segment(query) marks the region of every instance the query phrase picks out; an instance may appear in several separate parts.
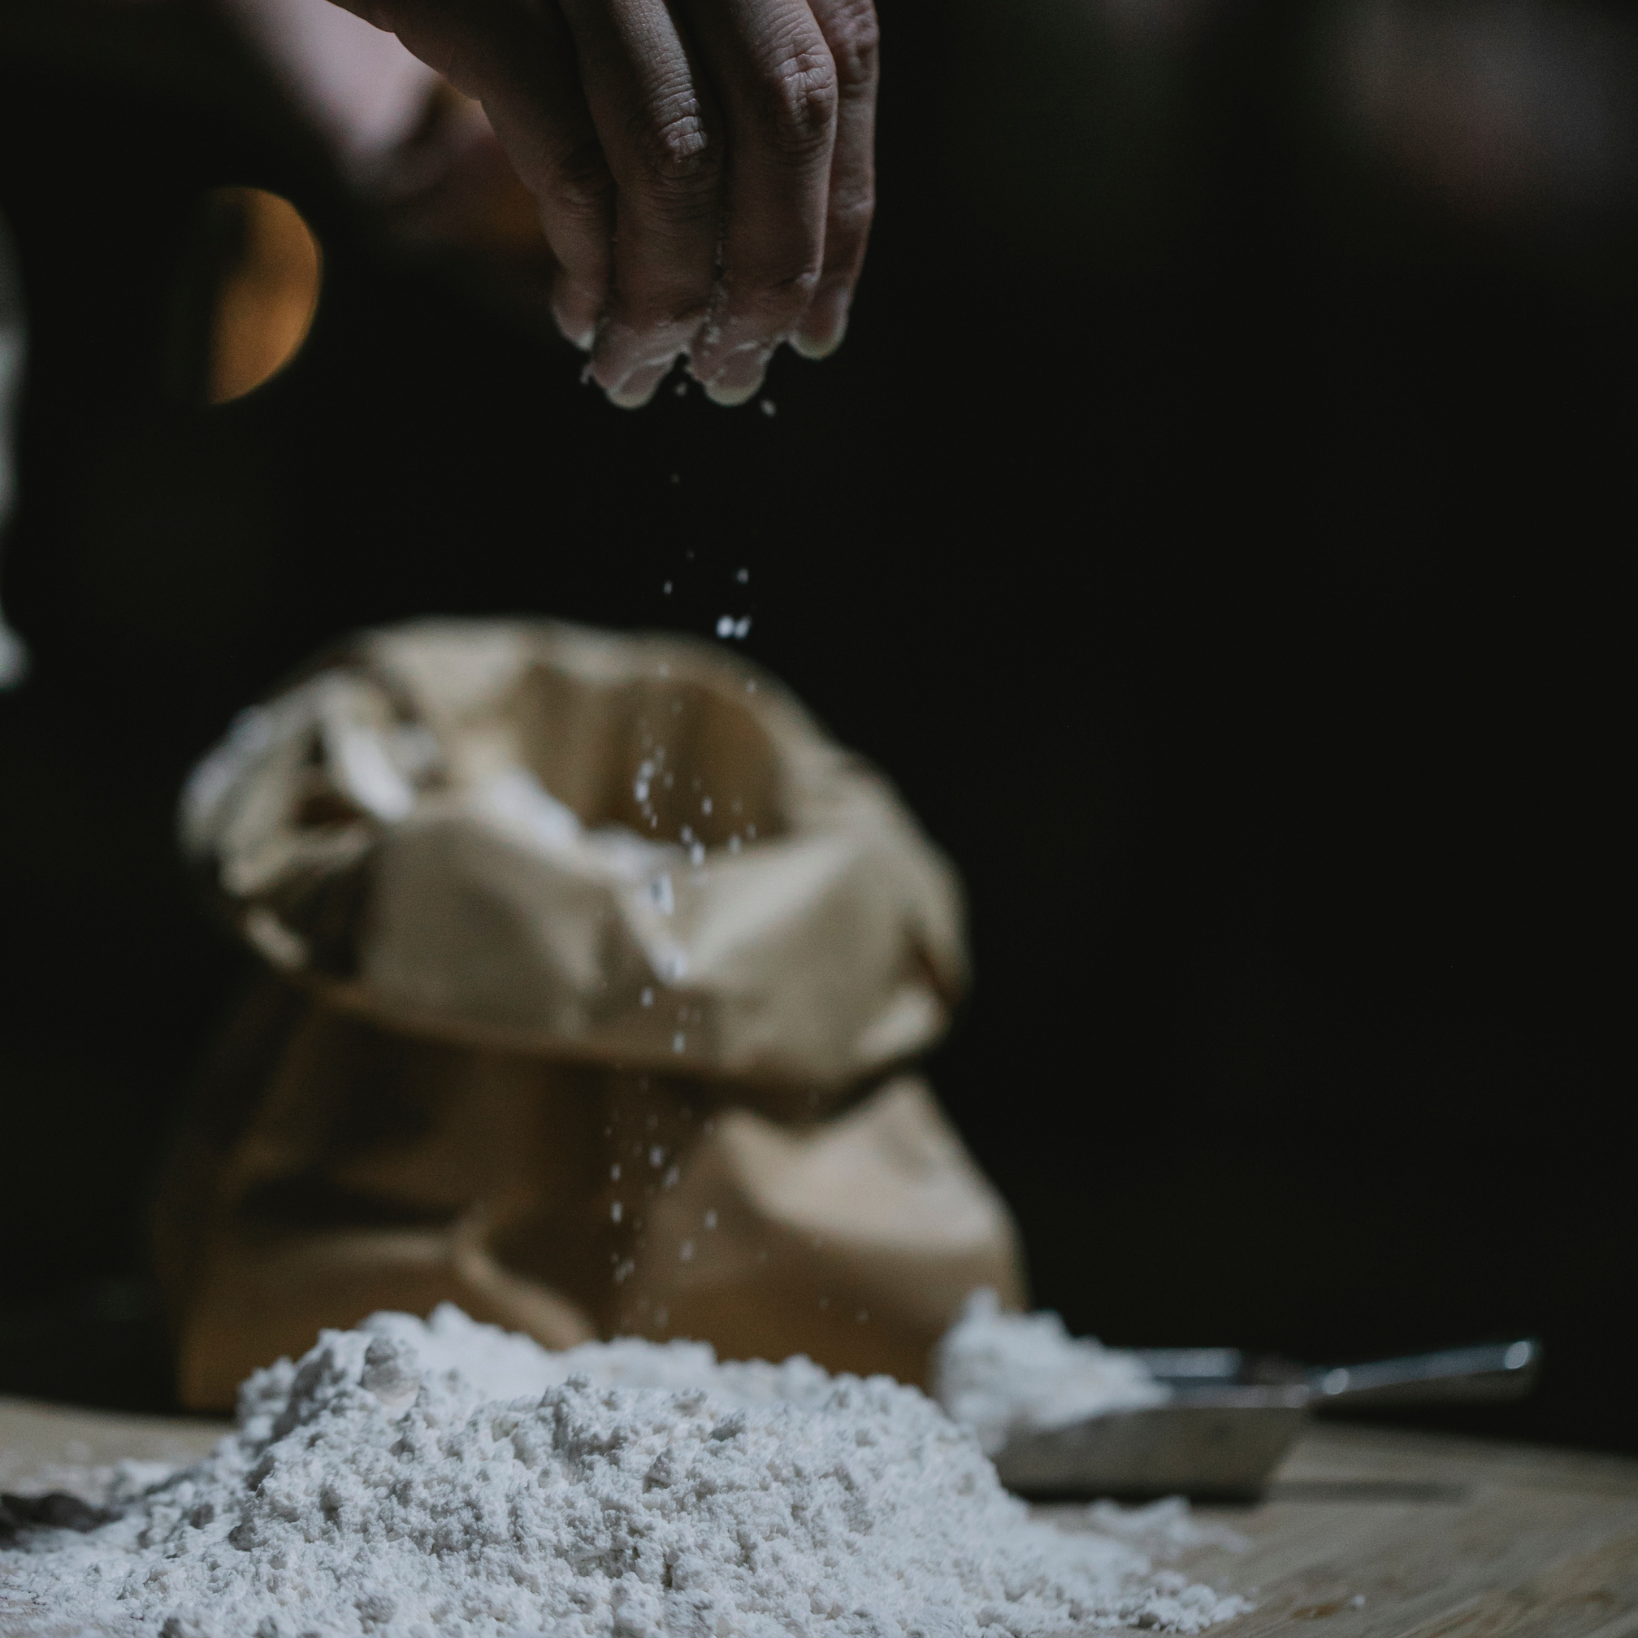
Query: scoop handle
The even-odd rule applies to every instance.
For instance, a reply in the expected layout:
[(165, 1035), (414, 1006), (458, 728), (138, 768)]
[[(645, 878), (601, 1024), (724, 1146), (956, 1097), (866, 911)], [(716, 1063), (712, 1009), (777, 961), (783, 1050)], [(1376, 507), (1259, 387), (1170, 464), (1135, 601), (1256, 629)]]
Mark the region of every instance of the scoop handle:
[(1538, 1376), (1543, 1347), (1537, 1339), (1522, 1339), (1510, 1342), (1479, 1345), (1348, 1366), (1316, 1367), (1305, 1372), (1313, 1410), (1373, 1405), (1516, 1400), (1530, 1390)]

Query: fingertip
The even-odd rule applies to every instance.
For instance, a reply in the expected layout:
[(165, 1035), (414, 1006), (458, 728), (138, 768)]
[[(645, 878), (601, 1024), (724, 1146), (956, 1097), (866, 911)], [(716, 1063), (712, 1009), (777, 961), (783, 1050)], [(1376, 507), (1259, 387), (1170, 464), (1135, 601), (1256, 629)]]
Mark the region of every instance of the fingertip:
[(737, 407), (750, 401), (761, 389), (772, 347), (757, 343), (743, 345), (730, 352), (720, 368), (709, 374), (702, 374), (697, 365), (691, 365), (711, 402), (723, 407)]
[(589, 355), (593, 349), (596, 339), (596, 325), (578, 325), (564, 314), (554, 308), (554, 318), (560, 332), (566, 340), (578, 350)]
[(806, 332), (800, 332), (791, 338), (792, 348), (802, 357), (811, 361), (821, 361), (837, 351), (845, 338), (846, 328), (845, 320), (840, 327), (826, 335), (811, 335)]
[(604, 386), (605, 394), (611, 404), (618, 408), (631, 410), (640, 409), (650, 402), (670, 371), (673, 361), (668, 359), (662, 363), (642, 365), (631, 371), (615, 384)]
[(597, 334), (598, 302), (585, 290), (559, 280), (551, 295), (550, 304), (554, 320), (563, 337), (582, 352), (589, 354), (595, 345)]
[(726, 386), (716, 382), (704, 384), (704, 392), (709, 400), (720, 407), (740, 407), (755, 397), (762, 385), (760, 376), (757, 381), (747, 386)]
[(806, 359), (816, 361), (827, 358), (839, 349), (847, 332), (849, 313), (849, 292), (843, 287), (817, 294), (802, 323), (790, 339), (793, 349)]

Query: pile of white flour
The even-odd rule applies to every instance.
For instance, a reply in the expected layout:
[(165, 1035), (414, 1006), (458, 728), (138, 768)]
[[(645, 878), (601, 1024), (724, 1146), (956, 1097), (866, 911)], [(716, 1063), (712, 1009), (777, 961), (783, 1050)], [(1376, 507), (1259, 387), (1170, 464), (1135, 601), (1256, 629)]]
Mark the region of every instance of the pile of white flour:
[(1171, 1390), (1155, 1380), (1140, 1359), (1133, 1354), (1104, 1348), (1095, 1338), (1071, 1338), (1058, 1314), (1044, 1311), (1025, 1315), (1002, 1313), (994, 1291), (980, 1290), (971, 1295), (958, 1322), (941, 1339), (934, 1358), (934, 1392), (950, 1416), (976, 1430), (983, 1449), (994, 1456), (1013, 1432), (1058, 1428), (1090, 1416), (1164, 1402)]
[(1134, 1625), (1193, 1633), (1246, 1607), (1163, 1569), (1115, 1532), (1059, 1531), (1004, 1492), (975, 1439), (917, 1391), (884, 1379), (831, 1378), (811, 1364), (717, 1365), (706, 1347), (625, 1341), (554, 1355), (441, 1308), (427, 1325), (402, 1315), (379, 1315), (353, 1332), (330, 1332), (296, 1365), (284, 1360), (245, 1383), (238, 1426), (205, 1461), (150, 1487), (90, 1534), (28, 1529), (0, 1554), (0, 1632), (21, 1635), (149, 1634), (175, 1638), (329, 1638), (333, 1635), (744, 1638), (998, 1638)]

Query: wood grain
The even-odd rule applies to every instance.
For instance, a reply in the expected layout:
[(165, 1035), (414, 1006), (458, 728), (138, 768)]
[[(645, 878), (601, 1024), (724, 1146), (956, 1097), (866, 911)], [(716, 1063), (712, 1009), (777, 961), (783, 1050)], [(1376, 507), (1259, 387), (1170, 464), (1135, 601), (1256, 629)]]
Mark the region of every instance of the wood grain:
[(1197, 1517), (1236, 1529), (1250, 1544), (1240, 1555), (1212, 1547), (1184, 1556), (1179, 1566), (1210, 1583), (1254, 1597), (1258, 1608), (1225, 1630), (1240, 1638), (1277, 1634), (1371, 1638), (1638, 1638), (1638, 1464), (1614, 1458), (1323, 1424), (1310, 1432), (1283, 1465), (1266, 1499), (1255, 1508), (1197, 1508)]
[(0, 1397), (0, 1490), (43, 1487), (40, 1481), (53, 1484), (76, 1469), (103, 1467), (125, 1459), (187, 1463), (203, 1457), (228, 1428), (228, 1422), (202, 1418), (129, 1416)]

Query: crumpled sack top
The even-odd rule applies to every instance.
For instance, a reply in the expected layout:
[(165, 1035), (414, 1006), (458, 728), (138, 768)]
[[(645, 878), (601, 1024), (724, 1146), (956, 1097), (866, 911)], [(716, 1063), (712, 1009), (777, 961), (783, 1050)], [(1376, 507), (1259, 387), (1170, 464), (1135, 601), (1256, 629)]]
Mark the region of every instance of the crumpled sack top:
[(879, 772), (831, 741), (784, 687), (736, 655), (690, 638), (616, 635), (553, 622), (433, 620), (362, 634), (269, 702), (247, 710), (189, 779), (180, 814), (185, 851), (208, 873), (239, 930), (277, 968), (318, 988), (328, 1003), (410, 1033), (561, 1058), (798, 1089), (809, 1096), (841, 1091), (923, 1050), (941, 1035), (967, 976), (959, 882)]

